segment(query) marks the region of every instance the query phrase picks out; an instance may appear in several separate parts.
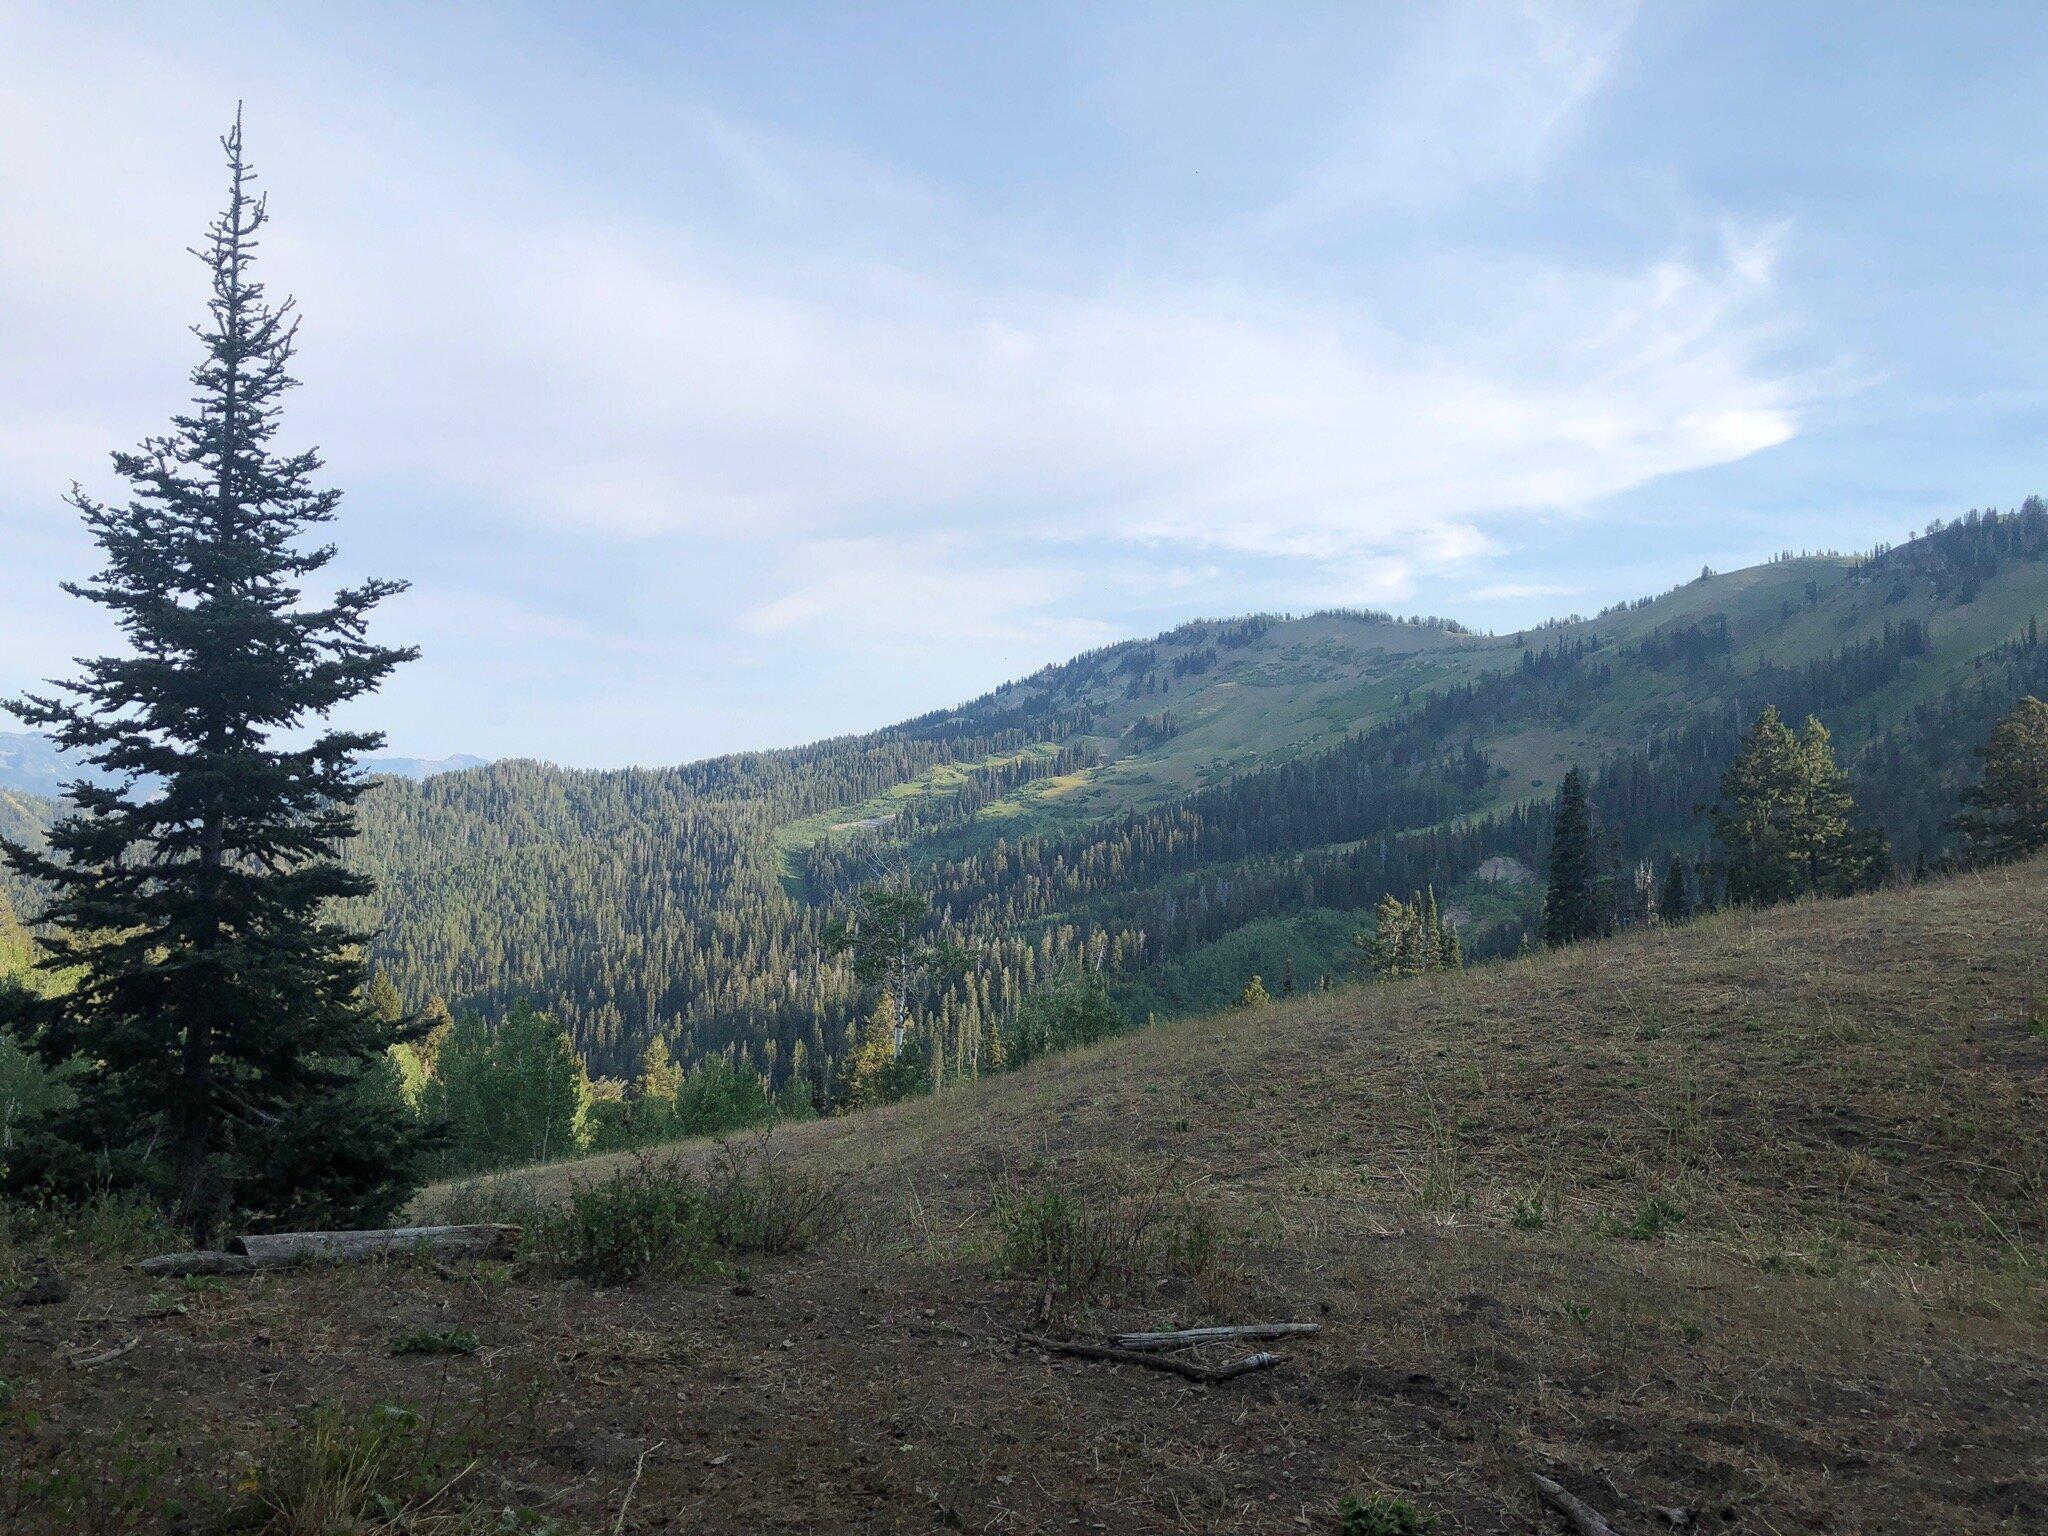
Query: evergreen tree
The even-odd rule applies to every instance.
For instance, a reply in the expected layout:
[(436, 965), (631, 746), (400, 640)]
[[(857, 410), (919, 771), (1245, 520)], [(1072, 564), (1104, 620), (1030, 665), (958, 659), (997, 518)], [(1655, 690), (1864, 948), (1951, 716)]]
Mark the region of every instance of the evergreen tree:
[(1673, 854), (1666, 869), (1658, 896), (1658, 912), (1662, 921), (1668, 924), (1679, 924), (1689, 920), (1693, 910), (1692, 899), (1688, 888), (1685, 862), (1681, 855)]
[(1728, 900), (1742, 904), (1767, 905), (1809, 894), (1843, 895), (1875, 882), (1890, 860), (1880, 837), (1858, 825), (1846, 778), (1834, 761), (1829, 733), (1815, 717), (1796, 735), (1771, 705), (1762, 712), (1722, 780), (1721, 801), (1713, 817), (1725, 864)]
[(1272, 999), (1265, 987), (1261, 976), (1254, 974), (1237, 997), (1236, 1006), (1245, 1009), (1254, 1009), (1263, 1007), (1271, 1003)]
[(1548, 947), (1559, 947), (1597, 936), (1600, 926), (1593, 835), (1583, 775), (1577, 767), (1570, 769), (1561, 784), (1555, 810), (1549, 875), (1542, 915), (1542, 940)]
[(1984, 763), (1981, 781), (1963, 794), (1966, 810), (1954, 820), (1975, 859), (1986, 862), (2020, 859), (2048, 849), (2048, 703), (2031, 695), (2021, 700), (1994, 728), (1988, 742), (1978, 751)]
[(843, 1113), (865, 1109), (922, 1093), (929, 1087), (925, 1070), (914, 1054), (901, 1051), (898, 1033), (900, 1013), (887, 991), (878, 996), (857, 1044), (848, 1060), (838, 1096), (838, 1107)]
[(38, 1146), (10, 1167), (10, 1181), (59, 1188), (109, 1180), (155, 1190), (189, 1231), (204, 1238), (233, 1210), (254, 1221), (372, 1219), (408, 1193), (420, 1140), (401, 1104), (363, 1100), (357, 1086), (411, 1026), (380, 1017), (365, 999), (360, 935), (330, 919), (331, 903), (369, 893), (371, 881), (336, 861), (337, 848), (356, 833), (357, 756), (382, 742), (374, 733), (324, 731), (302, 747), (280, 747), (276, 737), (370, 691), (412, 651), (375, 646), (364, 637), (369, 612), (402, 584), (374, 580), (307, 607), (300, 589), (335, 553), (302, 537), (333, 518), (339, 493), (315, 487), (318, 456), (273, 449), (297, 331), (290, 300), (271, 306), (250, 268), (268, 211), (244, 159), (239, 119), (226, 138), (228, 201), (199, 252), (213, 283), (192, 409), (113, 466), (132, 489), (125, 506), (72, 495), (107, 564), (96, 578), (66, 590), (111, 610), (131, 650), (85, 662), (83, 677), (8, 707), (101, 770), (114, 787), (75, 784), (45, 853), (9, 843), (7, 861), (47, 891), (43, 966), (76, 973), (71, 989), (32, 1008), (10, 1005), (11, 1025), (50, 1063), (76, 1061), (72, 1104), (37, 1117)]

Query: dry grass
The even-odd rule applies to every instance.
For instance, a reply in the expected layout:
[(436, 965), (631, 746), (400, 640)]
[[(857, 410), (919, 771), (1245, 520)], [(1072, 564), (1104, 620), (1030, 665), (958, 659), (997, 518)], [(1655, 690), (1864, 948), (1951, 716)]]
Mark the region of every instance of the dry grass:
[[(715, 1280), (591, 1289), (490, 1268), (447, 1272), (399, 1265), (155, 1295), (135, 1276), (88, 1264), (71, 1303), (5, 1319), (16, 1400), (0, 1430), (0, 1478), (94, 1474), (107, 1515), (39, 1529), (207, 1529), (160, 1514), (164, 1489), (285, 1486), (276, 1458), (325, 1412), (356, 1416), (388, 1403), (466, 1430), (463, 1478), (431, 1514), (513, 1507), (565, 1531), (1336, 1531), (1345, 1496), (1436, 1513), (1441, 1531), (1548, 1530), (1521, 1477), (1540, 1464), (1627, 1530), (1659, 1529), (1652, 1505), (1692, 1507), (1704, 1531), (1998, 1532), (2048, 1524), (2048, 1453), (2037, 1424), (2048, 1390), (2047, 1041), (2037, 1027), (2048, 938), (2048, 867), (2036, 865), (1868, 899), (1704, 923), (1455, 978), (1370, 988), (1150, 1031), (932, 1101), (776, 1133), (776, 1163), (847, 1204), (845, 1238)], [(1013, 1353), (1008, 1335), (1043, 1310), (1074, 1330), (1295, 1316), (1325, 1323), (1284, 1369), (1208, 1390), (1142, 1371)], [(601, 1162), (532, 1171), (520, 1188), (543, 1202), (609, 1171)], [(454, 1330), (478, 1337), (474, 1354), (393, 1356), (393, 1337)], [(138, 1350), (95, 1371), (64, 1368), (68, 1351), (140, 1334)], [(688, 1145), (661, 1155), (712, 1177), (717, 1149)], [(36, 1522), (0, 1488), (0, 1524)]]

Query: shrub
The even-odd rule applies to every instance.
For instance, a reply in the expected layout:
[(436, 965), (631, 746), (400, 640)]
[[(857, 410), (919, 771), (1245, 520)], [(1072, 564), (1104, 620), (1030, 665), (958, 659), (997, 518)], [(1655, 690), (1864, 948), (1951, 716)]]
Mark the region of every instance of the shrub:
[(748, 1252), (780, 1255), (795, 1252), (836, 1235), (844, 1226), (844, 1206), (836, 1190), (820, 1175), (781, 1164), (764, 1135), (747, 1150), (725, 1146), (706, 1181), (671, 1162), (648, 1155), (601, 1179), (574, 1186), (562, 1202), (544, 1201), (526, 1179), (503, 1177), (480, 1180), (456, 1189), (438, 1208), (435, 1218), (453, 1222), (510, 1221), (524, 1226), (523, 1264), (605, 1286), (641, 1280), (696, 1280), (726, 1273), (729, 1255)]
[(723, 1272), (717, 1221), (710, 1202), (691, 1178), (643, 1160), (602, 1180), (574, 1188), (564, 1205), (544, 1210), (528, 1238), (538, 1258), (561, 1271), (601, 1286), (644, 1279), (695, 1280)]
[(709, 1178), (708, 1194), (720, 1242), (734, 1250), (779, 1255), (800, 1251), (837, 1234), (845, 1224), (845, 1206), (836, 1189), (818, 1172), (793, 1168), (775, 1157), (765, 1135), (753, 1142), (745, 1153), (731, 1142), (721, 1148)]
[(1035, 1314), (1039, 1319), (1066, 1318), (1089, 1306), (1119, 1296), (1144, 1283), (1165, 1280), (1208, 1282), (1220, 1272), (1220, 1244), (1213, 1220), (1204, 1208), (1164, 1176), (1134, 1189), (1123, 1179), (1098, 1180), (1091, 1191), (1087, 1179), (1063, 1181), (1060, 1187), (1011, 1185), (997, 1192), (990, 1208), (998, 1239), (998, 1268), (1028, 1283), (1036, 1297)]
[(1540, 1230), (1546, 1225), (1548, 1204), (1545, 1193), (1541, 1188), (1533, 1188), (1514, 1197), (1511, 1209), (1511, 1223), (1518, 1230)]
[(1639, 1206), (1635, 1220), (1626, 1230), (1626, 1236), (1638, 1240), (1651, 1240), (1683, 1223), (1686, 1218), (1686, 1211), (1670, 1199), (1661, 1195), (1652, 1195), (1645, 1198)]
[(1437, 1517), (1423, 1512), (1406, 1499), (1376, 1493), (1362, 1500), (1348, 1496), (1340, 1503), (1338, 1536), (1419, 1536), (1435, 1527)]

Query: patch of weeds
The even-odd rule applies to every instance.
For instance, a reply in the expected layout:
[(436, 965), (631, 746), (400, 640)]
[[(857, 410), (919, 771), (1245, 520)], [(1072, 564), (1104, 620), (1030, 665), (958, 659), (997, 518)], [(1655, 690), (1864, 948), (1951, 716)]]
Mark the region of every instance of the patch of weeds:
[(1539, 1187), (1527, 1190), (1513, 1197), (1511, 1204), (1511, 1222), (1516, 1229), (1528, 1231), (1541, 1230), (1547, 1224), (1549, 1203), (1545, 1191)]
[(419, 1330), (395, 1336), (390, 1347), (392, 1356), (423, 1355), (473, 1355), (481, 1345), (477, 1334), (468, 1330)]
[(1635, 1240), (1653, 1240), (1676, 1228), (1686, 1220), (1686, 1211), (1674, 1201), (1663, 1195), (1652, 1195), (1645, 1198), (1639, 1206), (1634, 1221), (1625, 1228), (1625, 1236)]
[(1127, 1177), (1051, 1179), (1043, 1176), (1028, 1185), (1013, 1179), (992, 1200), (991, 1215), (998, 1237), (997, 1267), (1026, 1283), (1035, 1295), (1035, 1318), (1067, 1320), (1090, 1306), (1160, 1282), (1213, 1286), (1221, 1274), (1221, 1242), (1211, 1213), (1176, 1183), (1169, 1169), (1151, 1181), (1133, 1181)]
[(134, 1196), (106, 1193), (82, 1203), (0, 1203), (0, 1286), (11, 1287), (29, 1268), (67, 1259), (85, 1263), (129, 1260), (180, 1246), (177, 1236), (157, 1206)]
[(1593, 1309), (1590, 1304), (1571, 1301), (1566, 1301), (1561, 1304), (1561, 1309), (1567, 1317), (1582, 1328), (1587, 1327), (1593, 1314)]
[(27, 1536), (104, 1536), (183, 1523), (193, 1511), (177, 1478), (184, 1470), (170, 1447), (128, 1426), (113, 1440), (74, 1431), (50, 1435), (42, 1413), (7, 1381), (0, 1386), (0, 1530)]
[(242, 1481), (243, 1506), (220, 1529), (272, 1536), (327, 1536), (338, 1532), (402, 1533), (415, 1536), (549, 1536), (562, 1530), (556, 1523), (524, 1509), (483, 1505), (464, 1498), (459, 1485), (478, 1462), (471, 1436), (451, 1432), (406, 1406), (385, 1403), (367, 1408), (322, 1407), (278, 1437), (271, 1457), (259, 1463)]
[(1348, 1496), (1340, 1502), (1337, 1536), (1420, 1536), (1437, 1526), (1437, 1517), (1423, 1511), (1406, 1499), (1375, 1493), (1363, 1499)]

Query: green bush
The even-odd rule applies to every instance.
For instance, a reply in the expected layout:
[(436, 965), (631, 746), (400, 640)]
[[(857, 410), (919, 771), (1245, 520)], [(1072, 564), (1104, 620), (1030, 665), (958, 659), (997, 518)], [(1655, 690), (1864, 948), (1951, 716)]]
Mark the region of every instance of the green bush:
[(1341, 1502), (1338, 1536), (1421, 1536), (1436, 1526), (1436, 1516), (1423, 1512), (1406, 1499), (1376, 1493), (1362, 1500), (1348, 1496)]
[(1004, 1040), (1004, 1065), (1017, 1067), (1040, 1055), (1089, 1044), (1126, 1031), (1130, 1022), (1112, 1001), (1105, 977), (1098, 971), (1069, 965), (1055, 974), (1042, 989), (1020, 1000)]
[(793, 1168), (775, 1157), (765, 1136), (743, 1151), (731, 1143), (722, 1148), (709, 1178), (708, 1193), (720, 1242), (733, 1250), (776, 1255), (798, 1252), (839, 1233), (845, 1223), (845, 1207), (836, 1188), (817, 1172)]
[(538, 1257), (565, 1273), (599, 1285), (615, 1285), (643, 1279), (696, 1280), (724, 1272), (717, 1218), (704, 1192), (686, 1176), (642, 1161), (605, 1179), (574, 1188), (564, 1205), (545, 1210), (527, 1237)]
[(654, 1155), (643, 1155), (628, 1167), (574, 1187), (559, 1202), (541, 1198), (529, 1180), (511, 1175), (482, 1179), (456, 1189), (436, 1209), (434, 1218), (455, 1223), (509, 1221), (525, 1228), (521, 1257), (527, 1266), (607, 1286), (643, 1280), (696, 1280), (727, 1273), (729, 1256), (742, 1253), (787, 1254), (834, 1236), (844, 1225), (844, 1206), (835, 1188), (819, 1175), (780, 1163), (765, 1136), (745, 1148), (726, 1146), (705, 1179)]

